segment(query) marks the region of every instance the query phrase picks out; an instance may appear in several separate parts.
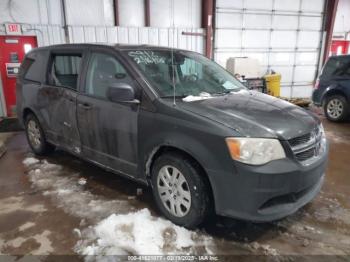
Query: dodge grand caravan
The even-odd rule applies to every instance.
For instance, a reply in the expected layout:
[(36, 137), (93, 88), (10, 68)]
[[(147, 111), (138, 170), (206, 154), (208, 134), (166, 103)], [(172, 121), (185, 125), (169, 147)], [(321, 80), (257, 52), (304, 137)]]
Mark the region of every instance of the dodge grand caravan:
[(102, 45), (81, 44), (77, 45), (63, 45), (39, 48), (29, 52), (21, 66), (17, 84), (17, 107), (18, 117), (24, 126), (30, 147), (38, 156), (47, 153), (57, 147), (106, 169), (151, 186), (156, 204), (164, 216), (177, 224), (191, 228), (197, 226), (212, 212), (225, 216), (259, 222), (276, 220), (291, 214), (314, 198), (320, 189), (324, 179), (328, 152), (328, 147), (323, 127), (318, 118), (303, 109), (281, 100), (264, 94), (248, 90), (230, 74), (214, 62), (197, 53), (181, 50), (147, 46)]

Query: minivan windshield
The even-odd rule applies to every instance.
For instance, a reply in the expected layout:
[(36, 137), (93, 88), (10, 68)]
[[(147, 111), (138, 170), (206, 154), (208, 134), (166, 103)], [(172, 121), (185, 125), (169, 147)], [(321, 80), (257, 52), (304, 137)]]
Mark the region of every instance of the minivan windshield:
[(176, 50), (138, 50), (136, 51), (126, 51), (127, 54), (143, 73), (147, 79), (157, 90), (161, 97), (173, 97), (174, 95), (178, 97), (209, 95), (220, 95), (241, 90), (246, 88), (237, 79), (217, 64), (201, 55), (196, 53)]

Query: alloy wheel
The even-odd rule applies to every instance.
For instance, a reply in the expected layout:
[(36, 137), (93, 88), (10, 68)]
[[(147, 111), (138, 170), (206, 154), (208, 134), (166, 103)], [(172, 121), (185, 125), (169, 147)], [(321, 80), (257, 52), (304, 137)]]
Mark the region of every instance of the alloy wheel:
[(41, 145), (41, 136), (40, 129), (36, 122), (33, 120), (29, 120), (28, 124), (27, 125), (28, 138), (31, 145), (35, 148), (39, 148)]
[(328, 115), (335, 119), (339, 118), (342, 114), (344, 109), (342, 102), (339, 99), (335, 98), (331, 100), (330, 100), (327, 105), (327, 111)]

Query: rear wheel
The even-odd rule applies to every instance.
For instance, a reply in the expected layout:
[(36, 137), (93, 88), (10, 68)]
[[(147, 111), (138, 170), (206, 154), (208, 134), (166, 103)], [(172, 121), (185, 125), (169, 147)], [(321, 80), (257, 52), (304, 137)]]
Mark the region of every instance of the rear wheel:
[(34, 153), (40, 155), (44, 155), (53, 151), (55, 147), (47, 142), (43, 131), (38, 120), (33, 114), (30, 114), (26, 117), (25, 122), (25, 129), (28, 142), (31, 148)]
[(340, 95), (334, 95), (327, 98), (324, 105), (324, 112), (328, 120), (336, 122), (338, 122), (342, 121), (347, 117), (348, 113), (348, 104), (344, 96)]
[(176, 224), (189, 228), (193, 228), (201, 224), (210, 213), (210, 200), (208, 187), (203, 178), (200, 169), (185, 156), (177, 153), (167, 153), (157, 158), (152, 169), (152, 178), (153, 194), (158, 207), (164, 216)]

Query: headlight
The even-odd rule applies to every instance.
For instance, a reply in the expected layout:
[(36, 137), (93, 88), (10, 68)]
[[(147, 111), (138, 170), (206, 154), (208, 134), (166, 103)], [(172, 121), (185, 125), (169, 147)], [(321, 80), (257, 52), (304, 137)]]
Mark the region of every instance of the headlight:
[(230, 154), (233, 159), (247, 164), (256, 165), (261, 165), (277, 159), (282, 159), (286, 157), (284, 150), (279, 140), (275, 139), (251, 138), (226, 138), (226, 143), (228, 147)]

